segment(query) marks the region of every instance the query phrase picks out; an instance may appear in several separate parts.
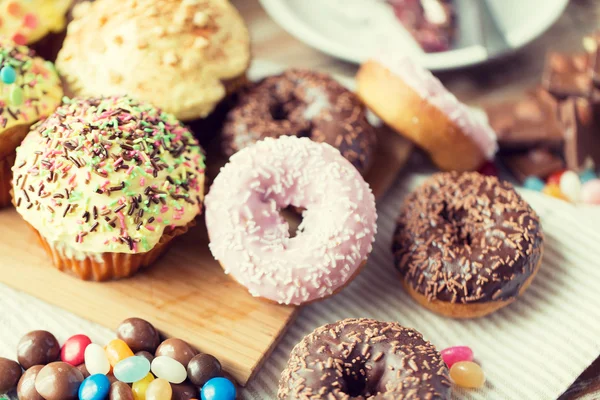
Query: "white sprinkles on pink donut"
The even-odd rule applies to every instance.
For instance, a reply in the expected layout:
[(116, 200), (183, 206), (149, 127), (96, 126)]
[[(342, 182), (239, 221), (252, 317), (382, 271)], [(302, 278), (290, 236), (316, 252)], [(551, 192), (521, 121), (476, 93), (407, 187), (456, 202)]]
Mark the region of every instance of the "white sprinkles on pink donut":
[(378, 62), (400, 78), (422, 98), (442, 112), (467, 135), (473, 140), (488, 160), (492, 160), (498, 149), (496, 132), (491, 128), (486, 118), (475, 112), (472, 108), (461, 102), (450, 92), (446, 88), (437, 77), (408, 57), (403, 55), (399, 56), (397, 52), (386, 51), (373, 59)]
[[(307, 138), (283, 136), (277, 139), (268, 138), (244, 149), (232, 156), (228, 164), (222, 168), (205, 199), (206, 219), (212, 254), (221, 264), (225, 271), (246, 287), (253, 296), (261, 297), (280, 303), (298, 305), (328, 296), (345, 285), (352, 278), (371, 252), (376, 228), (376, 217), (375, 199), (368, 185), (357, 170), (334, 148), (327, 144), (314, 142)], [(280, 210), (291, 205), (306, 209), (303, 213), (303, 221), (296, 236), (289, 238), (287, 221), (280, 215)]]

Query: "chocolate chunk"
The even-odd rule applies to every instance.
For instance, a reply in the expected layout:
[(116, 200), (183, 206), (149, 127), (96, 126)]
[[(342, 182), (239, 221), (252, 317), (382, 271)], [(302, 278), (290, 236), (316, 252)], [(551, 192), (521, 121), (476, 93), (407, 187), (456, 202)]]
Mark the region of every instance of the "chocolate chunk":
[(37, 376), (40, 371), (44, 366), (40, 365), (32, 367), (25, 371), (18, 383), (17, 390), (17, 395), (19, 400), (45, 400), (37, 391), (35, 387), (35, 381)]
[(556, 100), (547, 92), (541, 88), (537, 88), (528, 92), (523, 99), (498, 103), (488, 106), (486, 110), (490, 124), (497, 134), (499, 146), (503, 150), (523, 150), (542, 145), (560, 150), (563, 143), (562, 127), (557, 116), (558, 105)]
[(155, 352), (160, 343), (160, 339), (159, 334), (152, 324), (142, 319), (136, 318), (129, 318), (120, 324), (117, 330), (117, 337), (126, 342), (133, 352), (146, 351), (153, 353)]
[(590, 58), (587, 53), (573, 54), (564, 54), (552, 52), (547, 55), (542, 80), (544, 88), (559, 99), (564, 99), (571, 96), (584, 97), (589, 97), (592, 93), (593, 88), (591, 76), (589, 72)]
[(109, 400), (134, 400), (133, 392), (131, 388), (128, 384), (118, 381), (111, 384), (109, 395)]
[(137, 356), (140, 356), (146, 358), (151, 364), (154, 358), (155, 358), (153, 354), (147, 351), (140, 351), (134, 354)]
[(194, 385), (187, 380), (180, 384), (175, 384), (171, 383), (172, 393), (172, 400), (189, 400), (198, 398), (199, 389)]
[(75, 367), (63, 362), (53, 362), (43, 367), (39, 372), (35, 380), (35, 388), (42, 397), (47, 400), (76, 400), (78, 397), (78, 391), (80, 386), (84, 379), (82, 373)]
[(564, 128), (565, 143), (564, 154), (568, 169), (578, 171), (586, 169), (592, 169), (597, 166), (600, 166), (600, 103), (594, 103), (587, 99), (581, 98), (570, 98), (562, 103), (560, 109), (560, 118)]
[(18, 361), (25, 370), (26, 370), (35, 365), (45, 365), (51, 362), (58, 360), (60, 353), (60, 347), (56, 338), (49, 332), (39, 330), (41, 331), (33, 331), (23, 336), (18, 345), (17, 354)]
[(215, 357), (209, 354), (199, 354), (192, 358), (187, 367), (188, 378), (195, 386), (202, 387), (210, 379), (221, 376), (221, 364)]
[(502, 155), (502, 161), (519, 181), (523, 183), (527, 177), (532, 176), (538, 177), (543, 179), (554, 172), (564, 169), (564, 163), (561, 158), (545, 148), (536, 148), (526, 152), (506, 155)]
[(0, 357), (0, 394), (4, 394), (9, 392), (15, 389), (22, 375), (22, 370), (20, 365), (15, 361)]
[(190, 361), (197, 353), (189, 344), (184, 341), (180, 339), (173, 338), (165, 340), (156, 350), (155, 356), (166, 356), (174, 359), (178, 361), (186, 367)]

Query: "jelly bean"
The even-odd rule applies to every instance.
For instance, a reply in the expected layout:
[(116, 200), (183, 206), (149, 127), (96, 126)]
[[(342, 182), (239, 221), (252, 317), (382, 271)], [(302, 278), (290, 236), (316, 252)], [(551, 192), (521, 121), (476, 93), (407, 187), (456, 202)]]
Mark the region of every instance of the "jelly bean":
[(236, 391), (235, 386), (230, 380), (221, 377), (217, 377), (210, 380), (204, 385), (201, 391), (201, 400), (235, 400), (236, 396)]
[(145, 378), (134, 383), (133, 382), (132, 388), (134, 400), (145, 400), (146, 392), (149, 385), (155, 378), (150, 372)]
[(564, 195), (568, 199), (572, 202), (578, 202), (580, 198), (581, 192), (581, 184), (579, 176), (575, 172), (571, 171), (567, 171), (561, 175), (559, 186), (560, 190)]
[(172, 389), (170, 384), (166, 379), (158, 378), (151, 382), (148, 386), (146, 393), (146, 400), (171, 400), (172, 394)]
[(86, 347), (84, 354), (85, 360), (85, 365), (87, 370), (91, 375), (100, 374), (108, 374), (111, 367), (105, 351), (102, 347), (96, 344), (92, 343)]
[(15, 82), (16, 80), (16, 73), (15, 69), (11, 66), (7, 65), (0, 69), (0, 79), (3, 83), (7, 84), (11, 84)]
[(579, 177), (582, 184), (592, 180), (597, 179), (597, 176), (593, 170), (588, 169), (580, 173)]
[(146, 358), (139, 356), (133, 356), (122, 360), (114, 366), (113, 371), (115, 378), (122, 382), (129, 383), (137, 382), (147, 376), (150, 371), (150, 362)]
[(565, 170), (561, 170), (550, 174), (547, 178), (546, 183), (549, 184), (554, 184), (559, 185), (562, 175), (567, 171)]
[(548, 184), (542, 191), (543, 193), (556, 198), (563, 200), (568, 200), (564, 194), (561, 191), (559, 186), (554, 184)]
[(104, 400), (108, 396), (111, 384), (109, 380), (106, 375), (100, 374), (92, 375), (84, 380), (79, 388), (79, 400)]
[(462, 361), (454, 364), (450, 369), (450, 376), (456, 385), (467, 388), (478, 388), (483, 386), (485, 382), (485, 376), (480, 366), (474, 362), (468, 361)]
[(134, 356), (134, 353), (124, 341), (120, 339), (115, 339), (108, 343), (105, 349), (107, 357), (111, 366), (113, 367), (120, 361), (130, 357)]
[(473, 361), (473, 351), (467, 346), (453, 346), (445, 349), (441, 351), (441, 355), (443, 360), (450, 369), (455, 363), (462, 361)]
[(496, 166), (493, 162), (489, 161), (487, 161), (479, 168), (478, 172), (483, 175), (490, 176), (498, 176), (498, 170)]
[(541, 191), (545, 188), (545, 183), (540, 179), (534, 176), (531, 176), (526, 178), (523, 184), (525, 188), (536, 191)]
[(591, 204), (600, 205), (600, 179), (595, 179), (585, 183), (582, 187), (581, 198), (582, 202), (587, 204)]
[(74, 366), (77, 366), (84, 363), (85, 357), (85, 350), (90, 343), (91, 345), (91, 340), (88, 336), (84, 335), (75, 335), (66, 340), (61, 350), (61, 360)]
[(10, 101), (12, 105), (17, 106), (23, 104), (24, 100), (24, 93), (22, 88), (18, 86), (13, 86), (10, 91)]
[(165, 379), (169, 382), (179, 384), (186, 380), (187, 376), (187, 372), (185, 367), (181, 363), (176, 360), (166, 356), (158, 356), (152, 361), (151, 368), (152, 372), (157, 378), (161, 378)]

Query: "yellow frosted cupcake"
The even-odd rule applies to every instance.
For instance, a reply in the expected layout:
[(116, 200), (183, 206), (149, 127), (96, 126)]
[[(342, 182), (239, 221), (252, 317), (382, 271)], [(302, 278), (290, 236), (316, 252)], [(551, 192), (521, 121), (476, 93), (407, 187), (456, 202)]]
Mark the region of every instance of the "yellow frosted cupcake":
[(8, 37), (20, 45), (30, 44), (38, 41), (48, 34), (62, 31), (66, 25), (66, 14), (71, 5), (72, 0), (0, 0), (0, 35)]
[(15, 44), (13, 41), (0, 36), (0, 208), (10, 205), (10, 194), (11, 170), (15, 157), (15, 150), (27, 133), (31, 125), (40, 119), (52, 113), (60, 103), (63, 94), (60, 81), (53, 64), (38, 57), (28, 47)]
[(226, 0), (162, 0), (150, 1), (128, 0), (99, 0), (92, 3), (81, 3), (73, 10), (74, 20), (69, 24), (65, 41), (56, 61), (57, 68), (65, 80), (67, 94), (75, 96), (92, 96), (129, 94), (139, 99), (152, 103), (182, 120), (190, 120), (206, 117), (224, 97), (243, 81), (250, 62), (250, 41), (248, 32), (240, 13)]
[(36, 231), (42, 244), (58, 269), (71, 273), (82, 279), (100, 281), (130, 276), (140, 268), (149, 265), (164, 252), (173, 238), (186, 232), (201, 211), (204, 181), (204, 154), (190, 131), (171, 115), (146, 103), (141, 103), (127, 97), (68, 100), (44, 121), (34, 126), (18, 149), (13, 174), (13, 200), (19, 213)]

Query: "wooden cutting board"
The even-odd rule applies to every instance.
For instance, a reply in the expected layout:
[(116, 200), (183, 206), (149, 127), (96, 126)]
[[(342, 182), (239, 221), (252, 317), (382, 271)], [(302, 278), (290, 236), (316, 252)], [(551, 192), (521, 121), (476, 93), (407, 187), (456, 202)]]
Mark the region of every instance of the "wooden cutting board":
[[(13, 208), (0, 211), (0, 282), (32, 295), (87, 319), (113, 329), (124, 319), (135, 316), (149, 320), (166, 336), (182, 338), (200, 350), (214, 354), (242, 385), (246, 384), (277, 342), (297, 311), (296, 307), (276, 305), (254, 298), (241, 286), (225, 275), (210, 253), (203, 219), (199, 218), (197, 226), (181, 237), (164, 257), (153, 266), (129, 279), (105, 283), (84, 282), (55, 270), (30, 230)], [(379, 198), (389, 187), (407, 159), (412, 147), (408, 142), (386, 129), (378, 131), (380, 142), (380, 150), (368, 178), (376, 194)]]

